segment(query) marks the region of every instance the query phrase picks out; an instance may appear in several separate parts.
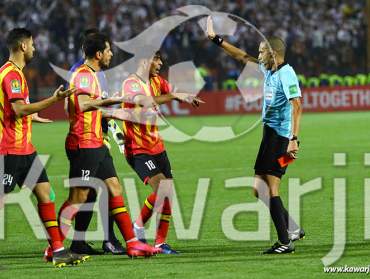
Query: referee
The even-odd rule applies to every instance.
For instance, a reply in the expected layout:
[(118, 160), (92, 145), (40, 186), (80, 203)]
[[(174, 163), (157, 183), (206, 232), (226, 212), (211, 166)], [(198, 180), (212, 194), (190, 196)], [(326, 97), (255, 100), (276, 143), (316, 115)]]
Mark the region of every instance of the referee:
[[(286, 45), (281, 38), (273, 37), (261, 42), (259, 46), (259, 55), (257, 59), (227, 42), (213, 31), (213, 24), (210, 15), (207, 21), (207, 34), (210, 40), (223, 49), (226, 53), (245, 64), (249, 62), (258, 63), (261, 71), (264, 75), (263, 104), (262, 116), (263, 122), (263, 136), (254, 169), (255, 173), (254, 192), (270, 209), (270, 213), (278, 235), (278, 241), (270, 248), (264, 251), (264, 254), (276, 254), (291, 253), (295, 251), (293, 241), (302, 239), (305, 233), (290, 217), (282, 202), (279, 193), (280, 180), (285, 173), (287, 166), (278, 159), (283, 158), (287, 161), (296, 159), (298, 151), (298, 135), (302, 110), (300, 98), (301, 93), (297, 77), (293, 68), (285, 62)], [(263, 191), (263, 185), (268, 185), (268, 191)]]

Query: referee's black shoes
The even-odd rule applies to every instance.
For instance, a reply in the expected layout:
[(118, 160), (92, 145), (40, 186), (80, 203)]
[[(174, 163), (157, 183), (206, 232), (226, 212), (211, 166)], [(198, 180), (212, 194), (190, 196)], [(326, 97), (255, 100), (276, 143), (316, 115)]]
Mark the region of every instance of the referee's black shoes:
[(295, 249), (294, 244), (291, 240), (288, 244), (283, 244), (278, 241), (272, 246), (272, 247), (264, 251), (263, 254), (281, 254), (294, 253)]

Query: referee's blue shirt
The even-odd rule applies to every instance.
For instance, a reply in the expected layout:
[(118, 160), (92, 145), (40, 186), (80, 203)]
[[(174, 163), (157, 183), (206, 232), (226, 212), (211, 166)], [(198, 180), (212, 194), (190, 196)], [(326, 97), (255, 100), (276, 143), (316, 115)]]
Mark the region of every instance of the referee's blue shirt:
[(287, 138), (291, 137), (292, 108), (290, 100), (294, 98), (301, 97), (301, 92), (298, 79), (294, 70), (289, 64), (284, 63), (279, 65), (276, 71), (267, 70), (261, 63), (260, 68), (264, 75), (263, 103), (262, 116), (263, 123), (274, 129), (279, 135)]

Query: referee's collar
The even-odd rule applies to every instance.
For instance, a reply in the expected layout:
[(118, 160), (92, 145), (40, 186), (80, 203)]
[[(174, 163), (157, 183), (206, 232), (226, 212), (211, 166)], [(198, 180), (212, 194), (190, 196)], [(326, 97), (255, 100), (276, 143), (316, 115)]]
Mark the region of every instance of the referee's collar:
[(272, 74), (279, 70), (286, 65), (287, 65), (287, 62), (284, 61), (282, 64), (278, 65), (277, 69), (273, 71), (271, 71)]

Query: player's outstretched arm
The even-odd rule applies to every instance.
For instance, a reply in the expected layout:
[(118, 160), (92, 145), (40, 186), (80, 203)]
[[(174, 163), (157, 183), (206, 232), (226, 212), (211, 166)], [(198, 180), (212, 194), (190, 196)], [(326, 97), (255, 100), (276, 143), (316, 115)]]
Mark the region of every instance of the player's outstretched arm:
[[(154, 115), (158, 115), (157, 111), (149, 107), (146, 111), (131, 109), (133, 108), (113, 108), (107, 107), (109, 108), (100, 107), (100, 111), (102, 112), (102, 116), (106, 118), (110, 118), (111, 119), (109, 125), (116, 126), (116, 128), (114, 128), (114, 133), (119, 133), (123, 134), (122, 132), (115, 123), (113, 119), (117, 120), (134, 122), (135, 123), (139, 123), (144, 124), (143, 119), (145, 119), (149, 117), (153, 117)], [(112, 132), (113, 134), (113, 129)]]
[(157, 96), (149, 96), (143, 95), (139, 94), (141, 95), (136, 95), (131, 102), (132, 103), (139, 105), (146, 108), (154, 107), (154, 106), (163, 104), (171, 101), (177, 99), (172, 94), (168, 94)]
[(70, 89), (63, 91), (63, 85), (62, 85), (58, 87), (58, 88), (51, 97), (45, 99), (41, 101), (29, 104), (28, 104), (23, 100), (17, 100), (13, 102), (12, 103), (12, 107), (17, 117), (21, 117), (39, 112), (47, 108), (57, 102), (64, 99), (72, 94), (77, 90), (75, 89)]
[(138, 95), (134, 97), (133, 101), (134, 103), (144, 107), (152, 107), (156, 105), (160, 105), (171, 101), (175, 99), (175, 97), (171, 94), (166, 94), (164, 95), (156, 96), (152, 96)]
[(201, 99), (189, 93), (178, 93), (172, 92), (174, 93), (165, 94), (163, 95), (150, 97), (142, 95), (139, 95), (134, 98), (134, 102), (145, 107), (152, 107), (156, 105), (160, 105), (169, 102), (173, 100), (176, 100), (181, 102), (185, 102), (193, 105), (194, 106), (198, 107), (200, 103), (205, 103)]
[(199, 107), (200, 103), (205, 103), (205, 102), (195, 95), (188, 93), (172, 92), (174, 93), (170, 93), (175, 97), (175, 100), (177, 100), (181, 102), (185, 102), (191, 104), (195, 107)]
[(32, 113), (32, 120), (33, 122), (44, 123), (51, 123), (54, 121), (46, 118), (43, 118), (38, 115), (38, 113), (34, 113), (33, 115)]
[(78, 97), (79, 106), (81, 111), (84, 112), (95, 110), (97, 110), (99, 106), (100, 107), (104, 107), (122, 103), (123, 101), (124, 103), (125, 98), (123, 97), (114, 96), (106, 99), (92, 99), (88, 96), (90, 95), (83, 94), (79, 94)]
[(213, 24), (212, 17), (208, 15), (207, 22), (207, 35), (210, 40), (211, 40), (217, 45), (224, 49), (225, 52), (232, 57), (246, 64), (248, 62), (258, 63), (258, 59), (255, 58), (250, 55), (244, 51), (240, 49), (229, 43), (215, 33), (213, 28)]

